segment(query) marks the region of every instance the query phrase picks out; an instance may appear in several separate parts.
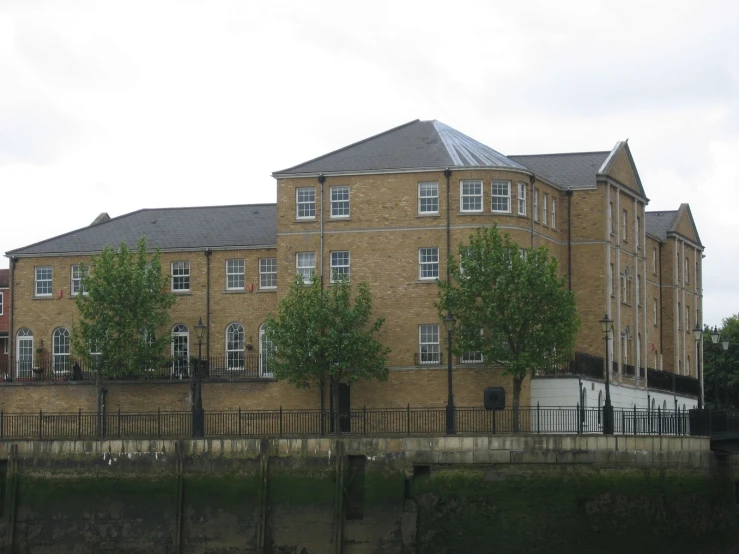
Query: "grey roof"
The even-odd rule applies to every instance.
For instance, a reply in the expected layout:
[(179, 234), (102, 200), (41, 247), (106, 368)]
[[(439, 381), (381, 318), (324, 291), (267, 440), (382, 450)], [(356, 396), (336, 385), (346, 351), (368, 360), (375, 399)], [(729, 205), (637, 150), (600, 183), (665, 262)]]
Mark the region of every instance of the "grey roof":
[(668, 211), (646, 212), (646, 232), (662, 241), (666, 241), (668, 232), (672, 230), (679, 210), (674, 210), (672, 211)]
[(596, 187), (596, 176), (609, 155), (609, 151), (571, 153), (536, 155), (523, 155), (509, 156), (509, 158), (521, 164), (533, 172), (549, 181), (566, 188), (579, 189)]
[(8, 256), (20, 256), (65, 253), (99, 253), (105, 246), (116, 246), (123, 242), (130, 246), (135, 245), (141, 236), (146, 236), (148, 247), (169, 250), (209, 248), (276, 246), (276, 204), (256, 204), (228, 206), (177, 208), (144, 209), (117, 217), (105, 222), (86, 227), (28, 246), (6, 252)]
[(317, 158), (284, 170), (274, 172), (274, 177), (287, 176), (329, 174), (339, 174), (412, 169), (436, 169), (450, 167), (488, 167), (526, 170), (520, 164), (462, 133), (438, 121), (425, 121), (416, 120), (363, 140)]

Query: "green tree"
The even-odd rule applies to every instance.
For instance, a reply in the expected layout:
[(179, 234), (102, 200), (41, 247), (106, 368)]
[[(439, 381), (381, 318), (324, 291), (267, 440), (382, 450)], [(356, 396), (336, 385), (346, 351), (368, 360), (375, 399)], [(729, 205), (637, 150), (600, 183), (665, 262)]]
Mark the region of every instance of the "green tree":
[(148, 369), (163, 367), (166, 360), (165, 346), (171, 342), (168, 334), (158, 334), (168, 321), (168, 310), (175, 304), (175, 296), (168, 292), (168, 276), (163, 274), (158, 249), (150, 256), (147, 252), (146, 240), (141, 237), (135, 250), (129, 250), (126, 244), (122, 243), (117, 251), (107, 246), (100, 255), (92, 257), (90, 267), (84, 267), (81, 285), (83, 292), (75, 297), (80, 319), (74, 324), (73, 345), (76, 357), (97, 370), (98, 389), (102, 389), (102, 379), (141, 374)]
[[(713, 344), (711, 337), (712, 328), (708, 326), (704, 327), (702, 351), (704, 367), (703, 366), (704, 396), (706, 406), (712, 408), (716, 406), (716, 393), (718, 393), (719, 401), (722, 410), (727, 404), (731, 410), (739, 405), (739, 313), (723, 319), (721, 326), (716, 328), (720, 335), (718, 344)], [(720, 341), (727, 337), (729, 341), (728, 351), (724, 351)]]
[(459, 263), (452, 258), (448, 262), (450, 266), (451, 282), (440, 281), (437, 306), (441, 319), (450, 311), (459, 322), (454, 341), (454, 352), (459, 355), (471, 352), (481, 353), (486, 364), (496, 363), (503, 367), (503, 374), (513, 376), (513, 407), (517, 417), (523, 380), (537, 371), (547, 371), (570, 360), (580, 324), (573, 293), (567, 290), (565, 278), (559, 278), (557, 259), (549, 257), (545, 247), (523, 251), (507, 234), (503, 235), (494, 226), (477, 229), (471, 236), (469, 244), (459, 244)]
[(360, 379), (370, 379), (387, 380), (388, 372), (386, 365), (389, 349), (383, 346), (375, 337), (385, 323), (383, 318), (371, 320), (372, 300), (368, 284), (363, 282), (357, 285), (356, 296), (352, 300), (352, 285), (346, 281), (339, 281), (324, 290), (318, 278), (314, 278), (311, 284), (305, 284), (298, 275), (285, 298), (280, 301), (277, 317), (268, 316), (266, 322), (266, 335), (274, 348), (267, 357), (270, 369), (278, 379), (284, 379), (302, 388), (318, 385), (330, 384), (333, 396), (334, 414), (334, 430), (339, 433), (339, 383), (350, 384)]

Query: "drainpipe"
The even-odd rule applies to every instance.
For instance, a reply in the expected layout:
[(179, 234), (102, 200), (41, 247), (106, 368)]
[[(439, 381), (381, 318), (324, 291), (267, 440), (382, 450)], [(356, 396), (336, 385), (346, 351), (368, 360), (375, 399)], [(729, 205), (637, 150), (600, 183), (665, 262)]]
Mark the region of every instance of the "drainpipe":
[(447, 283), (450, 283), (451, 251), (450, 217), (450, 179), (452, 172), (447, 166), (443, 173), (446, 179), (446, 189), (447, 195), (446, 210), (447, 214), (446, 220), (447, 264)]
[(212, 251), (210, 248), (206, 248), (204, 252), (206, 259), (206, 360), (210, 361), (210, 342), (209, 338), (210, 334), (210, 306), (211, 296), (210, 292), (211, 264), (211, 259)]
[[(322, 173), (317, 177), (320, 187), (320, 244), (320, 250), (319, 254), (320, 264), (320, 278), (321, 292), (323, 291), (324, 283), (324, 185), (326, 178)], [(324, 419), (323, 415), (325, 410), (325, 400), (324, 396), (325, 392), (325, 382), (323, 378), (320, 381), (319, 393), (320, 397), (321, 427), (319, 428), (322, 436), (324, 433)]]
[(531, 248), (534, 249), (534, 189), (534, 185), (536, 181), (536, 177), (533, 173), (530, 177), (530, 192), (531, 214), (530, 223), (531, 229), (530, 227)]
[(571, 256), (572, 248), (572, 238), (571, 215), (571, 204), (573, 193), (572, 188), (567, 188), (566, 195), (568, 199), (568, 290), (572, 291), (572, 254)]
[[(660, 342), (659, 362), (663, 361), (662, 360), (663, 346), (663, 335), (664, 331), (663, 326), (663, 305), (662, 290), (663, 286), (662, 265), (662, 249), (663, 243), (659, 241), (658, 245), (659, 265), (659, 307)], [(661, 362), (657, 365), (661, 366)], [(663, 369), (659, 367), (658, 369)]]

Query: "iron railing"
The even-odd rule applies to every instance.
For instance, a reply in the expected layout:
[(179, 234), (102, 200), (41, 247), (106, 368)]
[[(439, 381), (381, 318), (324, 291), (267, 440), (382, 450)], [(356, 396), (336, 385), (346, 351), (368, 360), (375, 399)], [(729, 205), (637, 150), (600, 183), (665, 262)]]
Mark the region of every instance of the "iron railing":
[[(103, 415), (80, 411), (72, 413), (7, 413), (0, 410), (0, 440), (23, 439), (69, 439), (183, 437), (192, 435), (192, 413), (188, 411), (138, 413), (110, 412)], [(575, 407), (521, 407), (517, 412), (510, 408), (492, 412), (477, 407), (456, 409), (456, 429), (459, 434), (476, 435), (511, 434), (602, 434), (602, 409)], [(334, 419), (332, 411), (297, 410), (247, 411), (240, 410), (229, 412), (205, 412), (205, 436), (284, 437), (304, 437), (328, 435), (334, 432)], [(444, 435), (446, 429), (445, 408), (406, 408), (349, 410), (339, 413), (339, 433), (363, 436), (415, 436)], [(621, 409), (615, 408), (614, 413), (614, 433), (618, 435), (686, 435), (690, 433), (689, 411)], [(724, 417), (714, 413), (715, 424), (721, 416), (726, 425), (739, 430), (739, 414)]]

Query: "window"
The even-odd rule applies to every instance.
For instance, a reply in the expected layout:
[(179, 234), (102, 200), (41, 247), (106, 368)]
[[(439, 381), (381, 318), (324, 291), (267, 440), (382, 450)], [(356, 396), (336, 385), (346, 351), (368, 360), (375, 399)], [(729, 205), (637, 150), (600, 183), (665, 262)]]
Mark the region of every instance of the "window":
[(641, 278), (639, 274), (636, 277), (636, 287), (637, 305), (641, 306)]
[(492, 186), (492, 211), (497, 212), (510, 213), (511, 209), (510, 204), (510, 181), (493, 181)]
[(615, 235), (615, 229), (614, 212), (613, 203), (609, 201), (608, 212), (608, 226), (610, 235)]
[(460, 192), (461, 198), (460, 203), (462, 212), (482, 212), (482, 190), (483, 184), (481, 180), (460, 180)]
[(624, 242), (628, 242), (628, 214), (627, 210), (623, 210), (622, 215), (622, 241)]
[(40, 297), (50, 297), (52, 294), (52, 268), (48, 266), (35, 267), (35, 296)]
[(678, 307), (676, 317), (677, 315), (678, 329), (682, 329), (682, 307), (680, 302), (678, 302)]
[(330, 187), (331, 207), (331, 218), (346, 218), (350, 216), (349, 191), (349, 186), (345, 185), (340, 186), (334, 186)]
[(429, 325), (419, 325), (419, 353), (420, 351), (419, 362), (422, 364), (435, 364), (440, 363), (439, 324), (431, 324)]
[(315, 188), (311, 187), (300, 187), (296, 189), (297, 219), (314, 219), (316, 214), (315, 211)]
[(636, 235), (635, 240), (636, 248), (640, 248), (641, 225), (641, 223), (640, 216), (636, 216)]
[(679, 252), (675, 255), (677, 255), (677, 266), (673, 269), (675, 270), (676, 278), (679, 283), (680, 280), (680, 273), (681, 267), (680, 260), (680, 256)]
[(625, 274), (621, 274), (621, 301), (625, 303), (627, 298), (627, 278)]
[(3, 315), (4, 313), (4, 293), (2, 292), (0, 292), (0, 315)]
[(70, 347), (70, 335), (68, 330), (64, 328), (56, 328), (52, 335), (53, 349), (53, 368), (54, 372), (68, 372), (71, 368), (69, 361)]
[(26, 328), (21, 328), (17, 333), (16, 351), (17, 371), (17, 377), (21, 378), (26, 377), (30, 377), (32, 374), (34, 349), (32, 332)]
[(244, 370), (244, 330), (242, 325), (238, 323), (232, 323), (227, 327), (226, 334), (226, 346), (227, 368), (230, 370)]
[(552, 197), (551, 206), (551, 227), (556, 230), (556, 199)]
[(658, 326), (658, 302), (656, 298), (653, 298), (653, 322), (654, 326)]
[(609, 283), (609, 292), (611, 296), (615, 296), (615, 285), (614, 281), (615, 277), (615, 273), (614, 264), (610, 264)]
[(418, 208), (419, 214), (437, 214), (439, 211), (438, 182), (418, 182)]
[(527, 215), (526, 196), (527, 187), (526, 183), (519, 182), (517, 183), (518, 189), (518, 214), (523, 216)]
[(260, 259), (259, 272), (260, 277), (259, 286), (260, 289), (275, 289), (277, 285), (277, 273), (276, 258), (264, 258)]
[(543, 193), (542, 212), (542, 224), (547, 226), (548, 222), (548, 202), (549, 198), (548, 193)]
[(296, 264), (297, 274), (301, 276), (305, 284), (311, 284), (313, 281), (312, 276), (315, 272), (315, 252), (302, 252), (296, 254)]
[(245, 282), (244, 276), (245, 270), (244, 259), (233, 259), (226, 261), (226, 275), (227, 279), (226, 288), (228, 290), (243, 290)]
[(439, 275), (439, 255), (438, 248), (419, 248), (419, 279), (436, 279)]
[(172, 355), (173, 361), (172, 369), (174, 377), (182, 379), (188, 376), (189, 350), (189, 331), (186, 326), (179, 324), (173, 327), (172, 334)]
[(350, 276), (350, 255), (348, 251), (338, 251), (334, 252), (331, 252), (331, 273), (330, 282), (336, 282), (342, 280), (349, 280)]
[(657, 275), (657, 252), (656, 248), (653, 248), (652, 253), (652, 270), (653, 274)]
[(688, 286), (690, 282), (689, 273), (689, 269), (690, 267), (689, 262), (689, 258), (686, 256), (684, 259), (684, 272), (685, 278), (684, 278), (686, 286), (687, 284)]
[(690, 332), (692, 329), (690, 319), (690, 306), (686, 304), (685, 313), (685, 321), (686, 325), (685, 327), (686, 331)]
[(269, 354), (274, 351), (274, 346), (271, 340), (268, 338), (264, 324), (259, 328), (259, 367), (260, 377), (272, 377), (272, 373), (269, 367)]
[[(469, 351), (461, 354), (459, 358), (459, 363), (483, 363), (483, 356), (481, 352), (477, 351)], [(483, 330), (479, 329), (480, 336), (484, 335), (483, 334)]]
[(535, 222), (539, 222), (539, 193), (538, 189), (534, 188), (533, 199), (533, 218)]
[(85, 267), (81, 264), (76, 264), (71, 266), (71, 279), (70, 294), (73, 296), (85, 291), (82, 290), (82, 279), (84, 275)]
[(172, 276), (171, 287), (172, 291), (190, 291), (190, 265), (188, 261), (180, 261), (178, 262), (171, 262), (171, 268)]

